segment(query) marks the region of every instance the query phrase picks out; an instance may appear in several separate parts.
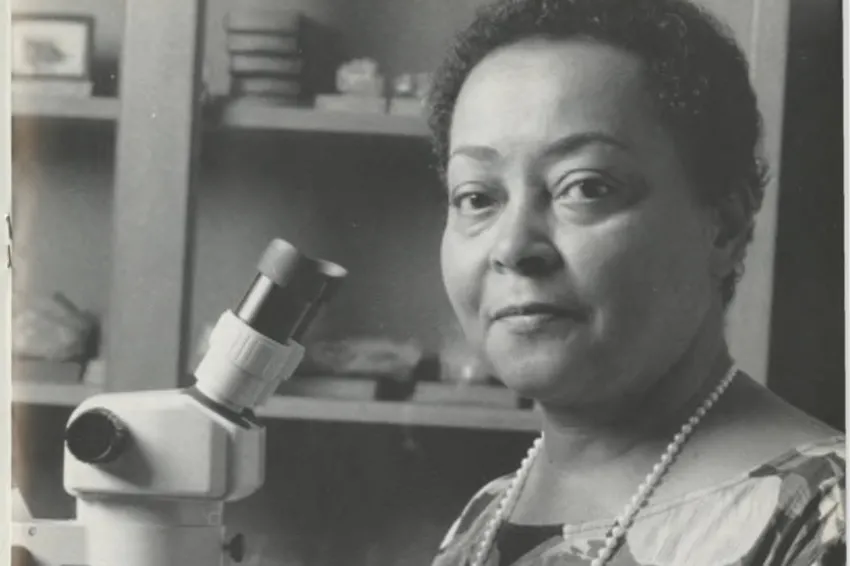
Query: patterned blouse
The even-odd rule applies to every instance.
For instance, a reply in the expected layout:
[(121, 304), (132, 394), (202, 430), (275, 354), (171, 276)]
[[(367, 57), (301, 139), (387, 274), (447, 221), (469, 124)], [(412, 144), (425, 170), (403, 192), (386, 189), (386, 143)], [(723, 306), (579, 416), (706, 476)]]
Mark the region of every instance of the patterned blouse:
[[(845, 437), (838, 436), (797, 448), (731, 481), (682, 496), (648, 504), (637, 517), (618, 551), (608, 564), (616, 566), (845, 566)], [(486, 566), (588, 566), (604, 543), (609, 521), (570, 525), (567, 537), (561, 536), (562, 526), (527, 526), (505, 523), (500, 528)], [(446, 535), (432, 566), (465, 566), (470, 563), (476, 546), (502, 492), (513, 477), (509, 475), (491, 482), (474, 496)]]

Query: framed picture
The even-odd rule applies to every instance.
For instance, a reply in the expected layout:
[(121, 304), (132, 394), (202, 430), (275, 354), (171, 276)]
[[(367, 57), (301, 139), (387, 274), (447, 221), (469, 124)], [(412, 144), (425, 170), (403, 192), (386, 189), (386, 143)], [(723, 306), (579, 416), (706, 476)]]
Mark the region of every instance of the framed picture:
[(94, 18), (82, 16), (17, 14), (12, 16), (11, 39), (12, 78), (33, 79), (71, 79), (88, 80), (90, 76), (93, 45)]

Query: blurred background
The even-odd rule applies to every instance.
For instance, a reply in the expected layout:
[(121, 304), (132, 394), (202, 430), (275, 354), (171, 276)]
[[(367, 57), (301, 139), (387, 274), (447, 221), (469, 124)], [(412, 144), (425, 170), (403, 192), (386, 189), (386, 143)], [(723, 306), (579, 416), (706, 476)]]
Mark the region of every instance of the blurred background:
[[(437, 255), (444, 206), (421, 115), (421, 95), (451, 35), (469, 21), (479, 0), (253, 0), (209, 0), (202, 11), (195, 2), (138, 6), (117, 0), (15, 0), (13, 13), (13, 64), (14, 357), (13, 361), (14, 477), (37, 518), (65, 518), (73, 515), (73, 501), (62, 489), (62, 430), (73, 406), (96, 392), (187, 386), (210, 327), (222, 311), (235, 305), (252, 280), (259, 255), (273, 237), (285, 238), (308, 253), (343, 264), (351, 273), (341, 292), (305, 338), (310, 353), (296, 380), (283, 386), (262, 416), (269, 430), (267, 481), (262, 492), (229, 507), (227, 524), (264, 539), (269, 562), (312, 565), (426, 563), (461, 506), (484, 481), (513, 469), (526, 450), (537, 421), (527, 403), (501, 388), (464, 344), (443, 293)], [(745, 369), (797, 406), (843, 431), (845, 419), (844, 336), (842, 3), (832, 0), (703, 0), (730, 25), (750, 57), (766, 123), (765, 153), (771, 161), (773, 182), (730, 325), (732, 347)]]

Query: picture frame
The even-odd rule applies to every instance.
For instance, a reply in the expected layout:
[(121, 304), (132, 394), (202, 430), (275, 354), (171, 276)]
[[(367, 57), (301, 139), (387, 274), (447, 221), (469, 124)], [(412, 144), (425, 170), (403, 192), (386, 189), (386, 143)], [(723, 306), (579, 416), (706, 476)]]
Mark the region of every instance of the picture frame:
[(11, 21), (11, 70), (13, 79), (70, 80), (88, 81), (91, 75), (93, 51), (94, 18), (82, 15), (46, 14), (13, 14)]

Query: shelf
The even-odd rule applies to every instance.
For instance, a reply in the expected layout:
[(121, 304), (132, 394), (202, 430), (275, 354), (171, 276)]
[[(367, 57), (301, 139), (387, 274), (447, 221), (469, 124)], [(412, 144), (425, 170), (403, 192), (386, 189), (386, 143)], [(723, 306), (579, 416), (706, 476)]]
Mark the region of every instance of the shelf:
[(256, 413), (260, 416), (269, 418), (401, 425), (463, 428), (512, 431), (538, 431), (540, 426), (539, 416), (536, 411), (476, 406), (424, 404), (407, 402), (367, 401), (350, 401), (335, 399), (302, 398), (275, 395)]
[(297, 378), (285, 383), (267, 403), (256, 411), (258, 415), (266, 418), (443, 427), (513, 431), (539, 431), (540, 419), (537, 410), (517, 408), (517, 398), (512, 392), (504, 388), (488, 386), (458, 386), (440, 383), (419, 383), (410, 399), (403, 401), (383, 401), (374, 399), (375, 382), (371, 380), (360, 380), (345, 378)]
[(75, 383), (70, 384), (43, 382), (25, 382), (17, 380), (11, 380), (12, 402), (20, 403), (73, 407), (78, 405), (86, 399), (101, 392), (100, 388), (90, 385)]
[[(258, 416), (275, 419), (403, 425), (513, 431), (539, 431), (539, 415), (536, 410), (516, 408), (516, 396), (504, 388), (486, 386), (459, 386), (437, 383), (420, 383), (408, 401), (383, 401), (374, 399), (375, 380), (344, 378), (295, 378), (282, 386), (277, 394), (256, 411)], [(12, 399), (14, 403), (75, 407), (91, 396), (101, 393), (101, 389), (92, 385), (42, 382), (26, 382), (12, 380)]]
[(15, 93), (12, 97), (12, 116), (20, 117), (58, 118), (109, 121), (117, 120), (120, 107), (118, 98), (78, 97)]
[(429, 134), (424, 118), (383, 114), (363, 114), (317, 110), (306, 108), (270, 107), (234, 102), (226, 102), (216, 109), (217, 117), (211, 120), (215, 126), (232, 129), (295, 131), (424, 138)]

